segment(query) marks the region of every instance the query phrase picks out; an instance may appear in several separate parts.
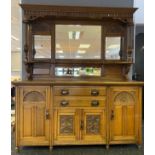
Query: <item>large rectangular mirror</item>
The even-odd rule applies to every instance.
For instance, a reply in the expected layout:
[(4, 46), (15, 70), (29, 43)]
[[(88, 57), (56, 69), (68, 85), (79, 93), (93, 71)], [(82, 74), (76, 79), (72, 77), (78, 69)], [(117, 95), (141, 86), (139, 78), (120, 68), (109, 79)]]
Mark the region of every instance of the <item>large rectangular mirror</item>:
[(95, 26), (97, 25), (92, 26), (82, 25), (56, 25), (56, 50), (55, 58), (58, 59), (101, 59), (101, 26)]
[(121, 58), (121, 36), (117, 36), (113, 37), (106, 37), (105, 44), (105, 59), (108, 60), (120, 60)]
[(50, 59), (51, 57), (51, 36), (49, 35), (33, 35), (33, 41), (34, 39), (33, 44), (34, 42), (33, 47), (33, 54), (35, 59)]

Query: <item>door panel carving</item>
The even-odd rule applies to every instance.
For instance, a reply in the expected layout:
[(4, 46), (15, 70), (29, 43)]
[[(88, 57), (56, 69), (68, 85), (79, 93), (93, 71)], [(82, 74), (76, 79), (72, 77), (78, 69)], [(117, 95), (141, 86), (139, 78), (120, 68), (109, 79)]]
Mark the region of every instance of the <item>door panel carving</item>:
[(40, 86), (39, 87), (37, 86), (29, 87), (31, 86), (25, 86), (20, 89), (20, 139), (21, 143), (26, 144), (30, 144), (30, 141), (34, 146), (34, 144), (39, 145), (46, 145), (50, 143), (49, 140), (49, 125), (50, 123), (48, 119), (46, 119), (45, 111), (48, 109), (49, 109), (49, 103), (50, 105), (49, 98), (50, 87)]
[(23, 101), (26, 102), (38, 102), (45, 101), (45, 94), (37, 91), (30, 91), (24, 94), (24, 96)]
[(73, 134), (74, 119), (73, 116), (61, 115), (60, 118), (60, 134)]
[(79, 133), (78, 129), (79, 121), (78, 113), (76, 109), (69, 109), (63, 108), (65, 109), (55, 109), (54, 114), (54, 143), (60, 143), (62, 142), (67, 143), (76, 142)]
[(89, 134), (99, 134), (100, 132), (100, 123), (101, 119), (100, 121), (100, 115), (93, 115), (95, 116), (91, 115), (87, 115), (86, 118), (86, 126), (87, 124), (86, 129), (86, 133)]
[(118, 92), (114, 93), (117, 95), (114, 97), (114, 104), (134, 104), (135, 102), (135, 96), (134, 92), (128, 92), (122, 91), (124, 92)]
[(82, 133), (82, 140), (89, 143), (91, 142), (92, 143), (94, 142), (99, 143), (103, 143), (103, 144), (105, 143), (106, 129), (106, 122), (105, 109), (99, 109), (94, 108), (90, 109), (86, 109), (82, 110), (83, 112), (82, 118), (84, 122), (84, 126), (81, 131)]
[[(110, 97), (110, 102), (111, 112), (112, 110), (113, 112), (113, 119), (111, 119), (110, 126), (110, 138), (111, 142), (118, 141), (136, 141), (137, 134), (136, 123), (138, 122), (136, 116), (137, 111), (138, 107), (137, 98), (138, 89), (131, 87), (112, 87), (111, 90), (110, 94), (111, 98)], [(112, 115), (112, 114), (110, 111), (110, 115)]]

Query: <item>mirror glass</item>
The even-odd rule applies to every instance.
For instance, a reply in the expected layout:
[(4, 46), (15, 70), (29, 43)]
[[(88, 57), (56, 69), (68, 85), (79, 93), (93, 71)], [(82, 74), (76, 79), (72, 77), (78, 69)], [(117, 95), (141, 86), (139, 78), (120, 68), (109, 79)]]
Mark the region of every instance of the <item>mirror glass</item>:
[(121, 37), (106, 37), (106, 40), (105, 49), (106, 47), (105, 52), (105, 59), (108, 60), (120, 60), (121, 45)]
[(58, 76), (72, 76), (76, 77), (83, 76), (101, 76), (101, 68), (93, 67), (56, 67), (55, 70), (55, 75)]
[(101, 57), (101, 26), (95, 26), (77, 25), (56, 25), (56, 51), (55, 58), (58, 59), (100, 59)]
[(34, 45), (33, 50), (34, 58), (44, 59), (48, 59), (46, 58), (50, 59), (51, 57), (51, 36), (49, 35), (34, 35), (33, 37), (34, 41)]

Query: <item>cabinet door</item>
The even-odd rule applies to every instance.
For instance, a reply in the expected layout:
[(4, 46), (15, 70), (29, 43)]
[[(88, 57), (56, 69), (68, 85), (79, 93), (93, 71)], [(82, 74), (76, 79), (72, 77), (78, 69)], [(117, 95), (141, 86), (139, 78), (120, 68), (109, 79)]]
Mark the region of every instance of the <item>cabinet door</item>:
[(81, 121), (81, 127), (82, 135), (81, 139), (84, 141), (82, 142), (94, 144), (105, 143), (106, 129), (106, 125), (105, 127), (106, 122), (105, 122), (106, 120), (105, 109), (86, 109), (84, 110), (83, 111), (83, 115)]
[(20, 123), (20, 145), (49, 145), (49, 121), (50, 117), (49, 113), (50, 93), (50, 87), (44, 86), (34, 86), (32, 87), (26, 86), (20, 88), (20, 119), (19, 117)]
[(65, 108), (61, 109), (55, 109), (54, 112), (54, 127), (54, 144), (69, 144), (76, 143), (77, 139), (78, 141), (79, 126), (78, 128), (79, 122), (79, 117), (78, 110), (74, 109), (68, 109)]
[(110, 88), (110, 99), (109, 97), (110, 105), (110, 142), (113, 143), (124, 143), (125, 140), (127, 143), (131, 142), (136, 141), (136, 139), (138, 131), (138, 119), (139, 115), (138, 110), (139, 106), (138, 99), (138, 89), (133, 87), (114, 87)]

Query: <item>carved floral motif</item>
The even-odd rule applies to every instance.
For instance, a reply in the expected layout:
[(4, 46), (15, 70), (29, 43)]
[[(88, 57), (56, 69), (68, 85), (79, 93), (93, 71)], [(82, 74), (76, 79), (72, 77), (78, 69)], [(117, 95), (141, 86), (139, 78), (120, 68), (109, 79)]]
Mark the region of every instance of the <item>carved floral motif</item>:
[(73, 132), (73, 125), (74, 121), (73, 120), (73, 116), (67, 115), (61, 115), (60, 118), (60, 134), (72, 134)]
[(86, 133), (89, 134), (99, 134), (100, 130), (100, 115), (87, 115), (86, 120)]

